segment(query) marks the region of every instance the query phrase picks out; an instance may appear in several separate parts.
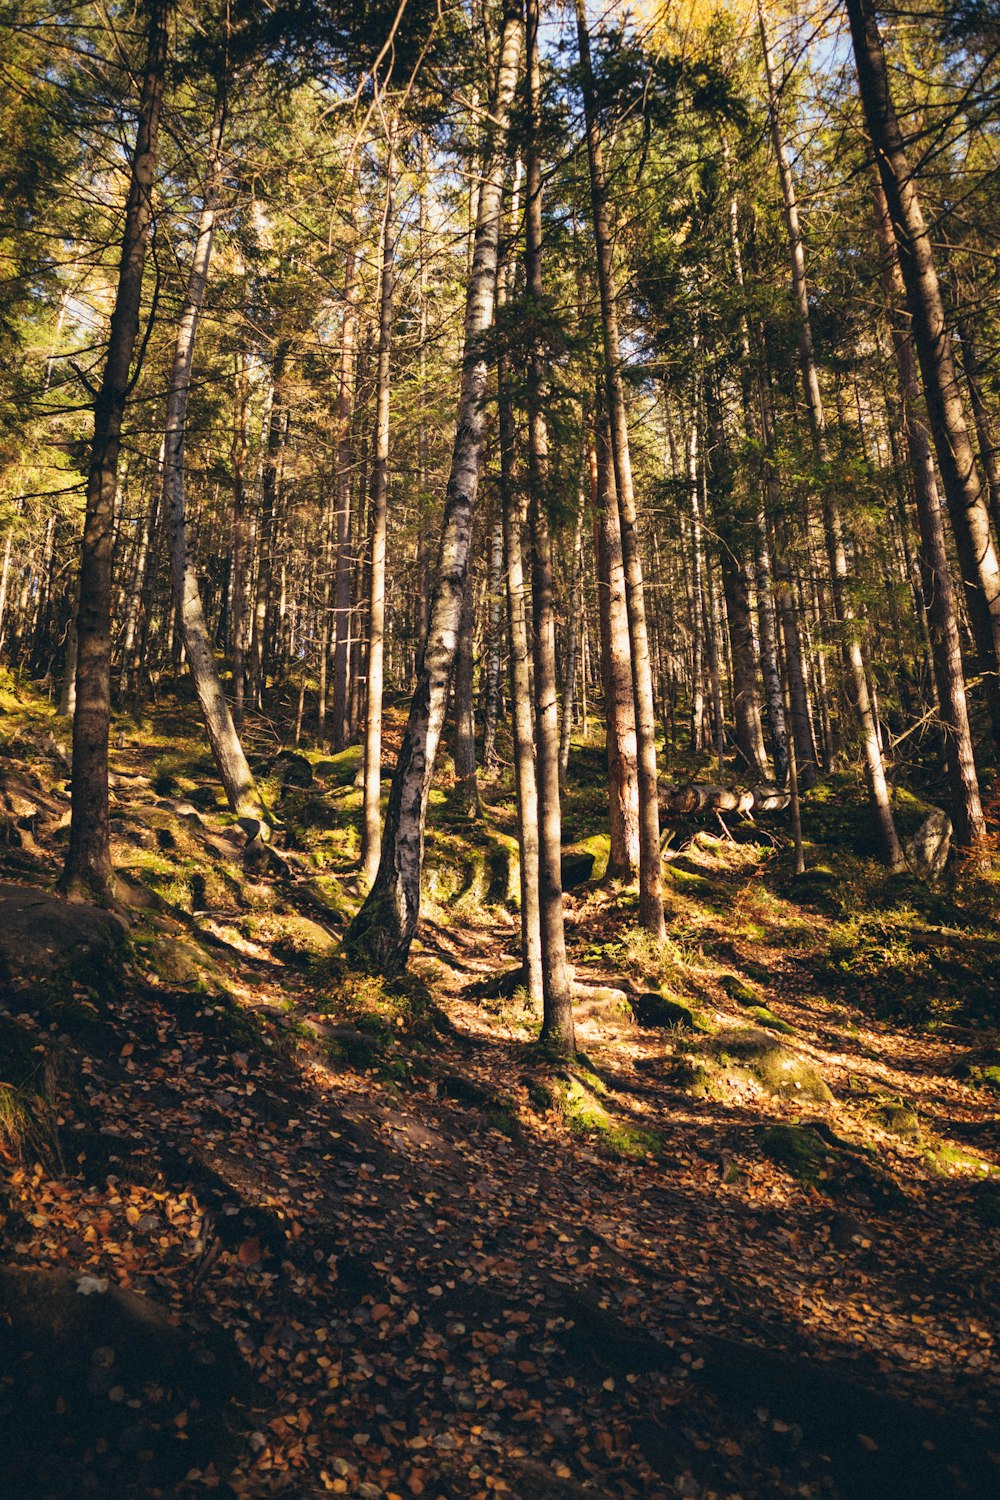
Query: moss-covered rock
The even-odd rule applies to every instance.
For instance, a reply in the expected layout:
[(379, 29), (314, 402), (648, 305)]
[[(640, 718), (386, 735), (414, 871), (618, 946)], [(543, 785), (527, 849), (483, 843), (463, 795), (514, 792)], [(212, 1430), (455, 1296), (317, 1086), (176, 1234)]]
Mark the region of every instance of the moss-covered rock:
[(807, 1099), (813, 1102), (827, 1104), (833, 1102), (833, 1095), (814, 1064), (778, 1041), (773, 1035), (754, 1029), (728, 1030), (715, 1038), (710, 1045), (711, 1054), (724, 1064), (730, 1063), (749, 1072), (769, 1093), (787, 1099)]
[(903, 1140), (914, 1141), (920, 1139), (920, 1123), (918, 1114), (908, 1105), (894, 1101), (888, 1101), (878, 1106), (874, 1112), (874, 1119), (883, 1130)]
[(122, 921), (106, 910), (81, 902), (69, 902), (36, 889), (0, 883), (0, 982), (21, 990), (44, 990), (51, 993), (78, 984), (103, 992), (118, 984), (126, 949), (126, 929)]
[(745, 1006), (761, 1005), (761, 996), (756, 987), (735, 973), (727, 973), (720, 976), (718, 982), (726, 995), (738, 1004)]
[(775, 1015), (768, 1007), (761, 1005), (756, 1005), (748, 1007), (748, 1014), (762, 1027), (780, 1034), (789, 1035), (795, 1035), (795, 1027)]
[(814, 1130), (807, 1127), (781, 1124), (759, 1127), (754, 1131), (757, 1144), (765, 1156), (788, 1171), (799, 1180), (815, 1185), (828, 1173), (829, 1147)]
[(694, 1012), (691, 1006), (675, 998), (656, 992), (647, 992), (638, 996), (634, 1003), (635, 1016), (640, 1026), (652, 1028), (678, 1027), (684, 1030), (694, 1031), (698, 1029)]

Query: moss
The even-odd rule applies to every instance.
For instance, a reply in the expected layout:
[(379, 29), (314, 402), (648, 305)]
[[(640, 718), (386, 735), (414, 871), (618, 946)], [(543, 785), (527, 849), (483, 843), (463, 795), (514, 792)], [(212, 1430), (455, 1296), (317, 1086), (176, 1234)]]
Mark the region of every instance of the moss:
[(585, 1068), (564, 1075), (560, 1082), (561, 1099), (564, 1118), (573, 1133), (587, 1139), (600, 1152), (609, 1156), (642, 1159), (662, 1151), (662, 1140), (656, 1132), (617, 1117), (601, 1102), (593, 1085), (599, 1085), (606, 1095), (606, 1087)]
[(758, 989), (735, 973), (727, 973), (719, 976), (718, 983), (728, 997), (738, 1004), (745, 1006), (761, 1005), (761, 997)]
[(783, 1167), (799, 1180), (815, 1186), (828, 1175), (829, 1148), (814, 1130), (794, 1125), (759, 1126), (754, 1133), (758, 1146), (770, 1160)]
[(886, 1132), (904, 1140), (915, 1141), (920, 1138), (920, 1124), (918, 1115), (912, 1108), (900, 1102), (890, 1101), (877, 1106), (872, 1117)]
[(766, 1006), (756, 1005), (749, 1007), (749, 1013), (759, 1025), (769, 1030), (786, 1035), (795, 1035), (795, 1027), (778, 1017)]
[(962, 1148), (941, 1141), (931, 1142), (925, 1151), (925, 1157), (932, 1170), (943, 1176), (963, 1175), (992, 1176), (998, 1172), (996, 1168)]
[(640, 1026), (654, 1028), (678, 1027), (691, 1031), (698, 1029), (696, 1018), (691, 1006), (675, 998), (653, 992), (648, 992), (639, 996), (634, 1003), (634, 1012)]
[(713, 1054), (721, 1063), (732, 1063), (752, 1074), (767, 1091), (779, 1097), (798, 1100), (807, 1099), (817, 1103), (831, 1103), (833, 1097), (817, 1068), (802, 1056), (789, 1050), (772, 1036), (762, 1031), (747, 1029), (722, 1033), (711, 1043)]

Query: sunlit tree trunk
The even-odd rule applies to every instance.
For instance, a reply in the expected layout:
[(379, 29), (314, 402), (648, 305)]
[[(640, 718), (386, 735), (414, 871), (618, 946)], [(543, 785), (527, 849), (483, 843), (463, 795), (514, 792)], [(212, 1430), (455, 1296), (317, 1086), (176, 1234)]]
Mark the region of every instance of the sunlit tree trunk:
[(383, 835), (382, 857), (373, 887), (345, 935), (345, 950), (355, 962), (381, 973), (397, 972), (405, 965), (418, 920), (427, 799), (447, 704), (468, 569), (469, 551), (486, 417), (487, 359), (486, 336), (493, 321), (509, 114), (517, 79), (522, 27), (519, 9), (513, 0), (506, 0), (490, 129), (484, 155), (472, 268), (466, 298), (464, 353), (458, 421), (447, 493), (427, 642), (392, 783)]

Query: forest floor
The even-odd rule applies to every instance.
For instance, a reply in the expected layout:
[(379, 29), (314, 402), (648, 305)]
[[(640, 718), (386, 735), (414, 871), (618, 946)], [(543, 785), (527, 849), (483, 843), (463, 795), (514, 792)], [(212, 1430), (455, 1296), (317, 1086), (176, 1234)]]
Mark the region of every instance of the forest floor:
[[(818, 789), (805, 813), (812, 877), (795, 882), (782, 828), (675, 826), (667, 868), (669, 941), (655, 949), (634, 928), (635, 893), (599, 883), (603, 778), (597, 746), (578, 745), (565, 810), (573, 852), (598, 862), (566, 898), (569, 943), (579, 985), (577, 1065), (559, 1066), (538, 1049), (537, 1020), (503, 978), (517, 963), (510, 802), (488, 785), (475, 823), (458, 815), (444, 780), (432, 806), (427, 907), (409, 977), (392, 985), (346, 972), (335, 939), (356, 902), (357, 754), (277, 758), (262, 729), (253, 744), (284, 827), (284, 856), (264, 871), (248, 871), (186, 708), (169, 703), (139, 730), (125, 721), (113, 759), (115, 856), (137, 902), (124, 978), (79, 971), (47, 987), (8, 985), (0, 1012), (0, 1084), (21, 1113), (0, 1111), (0, 1296), (10, 1328), (0, 1334), (4, 1493), (13, 1497), (202, 1494), (387, 1497), (835, 1497), (995, 1496), (1000, 1485), (997, 1249), (1000, 1245), (1000, 949), (995, 869), (963, 870), (935, 890), (908, 878), (888, 881), (866, 855), (864, 811), (844, 782)], [(0, 879), (51, 889), (66, 831), (65, 728), (38, 697), (5, 690), (0, 785), (6, 819)], [(130, 1366), (127, 1326), (101, 1331), (108, 1286), (141, 1293), (156, 1309)], [(29, 1285), (49, 1288), (51, 1313), (18, 1319)], [(86, 1326), (65, 1322), (88, 1290)]]

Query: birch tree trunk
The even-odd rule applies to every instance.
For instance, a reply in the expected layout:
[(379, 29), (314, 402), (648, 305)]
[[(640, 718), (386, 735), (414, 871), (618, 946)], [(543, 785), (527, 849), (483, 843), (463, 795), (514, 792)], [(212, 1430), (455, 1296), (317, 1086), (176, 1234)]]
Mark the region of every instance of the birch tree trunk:
[(89, 463), (77, 617), (76, 704), (73, 725), (73, 763), (70, 839), (60, 887), (68, 896), (112, 905), (115, 898), (109, 824), (108, 751), (111, 703), (111, 606), (117, 477), (123, 420), (130, 389), (129, 375), (138, 334), (143, 276), (150, 227), (166, 54), (169, 0), (152, 0), (136, 139), (132, 154), (119, 274), (104, 371), (94, 407), (94, 432)]
[(497, 77), (482, 171), (472, 268), (466, 298), (464, 354), (458, 422), (446, 499), (427, 641), (390, 792), (379, 868), (371, 890), (345, 935), (345, 952), (360, 966), (383, 973), (399, 972), (405, 965), (418, 920), (427, 799), (446, 709), (467, 577), (470, 543), (485, 427), (485, 400), (488, 374), (486, 336), (492, 324), (495, 302), (504, 169), (510, 109), (516, 85), (522, 30), (519, 7), (511, 0), (505, 0)]

